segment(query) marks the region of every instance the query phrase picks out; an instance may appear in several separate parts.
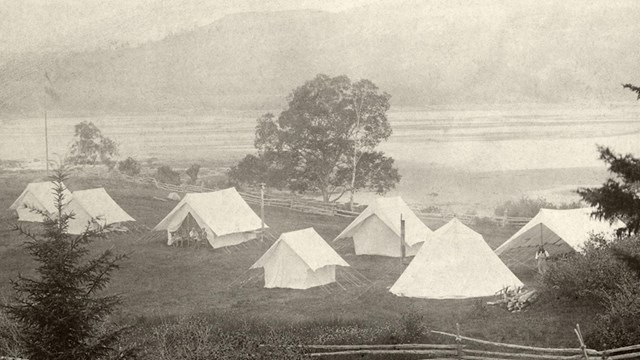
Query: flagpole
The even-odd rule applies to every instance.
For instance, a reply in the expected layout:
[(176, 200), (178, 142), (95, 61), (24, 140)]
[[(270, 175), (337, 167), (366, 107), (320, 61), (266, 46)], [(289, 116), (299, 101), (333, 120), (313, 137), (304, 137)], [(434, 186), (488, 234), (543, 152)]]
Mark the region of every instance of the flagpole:
[(46, 98), (45, 100), (44, 123), (45, 127), (45, 154), (46, 168), (47, 176), (49, 176), (49, 166), (48, 147), (48, 133), (46, 103)]

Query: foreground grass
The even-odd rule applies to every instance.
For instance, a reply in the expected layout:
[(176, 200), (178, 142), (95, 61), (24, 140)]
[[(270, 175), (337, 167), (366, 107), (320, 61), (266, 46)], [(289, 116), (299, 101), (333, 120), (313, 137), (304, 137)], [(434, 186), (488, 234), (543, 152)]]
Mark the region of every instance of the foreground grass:
[[(167, 246), (164, 233), (154, 233), (147, 230), (154, 227), (177, 203), (155, 200), (154, 197), (166, 197), (165, 192), (135, 184), (125, 183), (118, 180), (74, 177), (66, 185), (72, 190), (102, 186), (137, 222), (134, 233), (114, 234), (92, 245), (97, 252), (109, 248), (129, 256), (115, 275), (108, 291), (122, 295), (124, 304), (113, 320), (139, 324), (143, 329), (153, 329), (165, 321), (190, 316), (221, 321), (231, 324), (244, 322), (304, 335), (304, 341), (313, 342), (365, 341), (372, 342), (403, 342), (396, 330), (381, 335), (375, 329), (402, 329), (407, 314), (415, 314), (421, 324), (430, 329), (455, 331), (456, 323), (460, 324), (463, 334), (492, 340), (543, 346), (577, 346), (572, 329), (578, 322), (586, 332), (593, 323), (593, 305), (545, 299), (526, 312), (512, 314), (500, 309), (485, 306), (483, 300), (427, 300), (396, 297), (387, 291), (404, 269), (399, 259), (371, 256), (355, 256), (350, 244), (340, 241), (331, 243), (351, 266), (356, 271), (371, 281), (371, 285), (359, 287), (345, 284), (346, 290), (337, 285), (303, 291), (276, 289), (264, 289), (257, 273), (246, 271), (270, 245), (256, 241), (227, 250), (204, 248), (176, 248)], [(4, 298), (11, 294), (10, 280), (20, 273), (31, 274), (34, 264), (20, 245), (22, 240), (10, 229), (16, 218), (6, 210), (0, 217), (0, 292)], [(349, 223), (350, 219), (305, 214), (267, 207), (266, 220), (274, 234), (312, 226), (329, 242)], [(42, 174), (24, 173), (0, 177), (0, 209), (7, 209), (27, 184)], [(475, 227), (494, 248), (518, 229), (512, 228), (498, 228), (486, 225)], [(517, 273), (530, 286), (537, 285), (533, 273)], [(427, 223), (430, 228), (438, 228), (442, 223)], [(237, 283), (258, 276), (241, 287)], [(443, 341), (424, 337), (419, 341)], [(371, 332), (378, 335), (368, 337), (363, 335)], [(327, 337), (332, 332), (342, 336)]]

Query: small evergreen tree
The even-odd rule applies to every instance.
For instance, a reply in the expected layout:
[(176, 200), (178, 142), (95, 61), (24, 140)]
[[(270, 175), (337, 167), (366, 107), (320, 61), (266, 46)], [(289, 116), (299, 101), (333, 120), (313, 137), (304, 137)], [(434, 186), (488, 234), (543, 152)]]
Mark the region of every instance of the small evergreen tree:
[(18, 322), (20, 329), (20, 337), (24, 347), (25, 356), (31, 360), (104, 359), (114, 355), (120, 358), (127, 358), (133, 355), (133, 350), (117, 350), (117, 345), (126, 327), (108, 328), (106, 319), (120, 303), (119, 296), (99, 296), (99, 292), (108, 286), (112, 272), (117, 269), (124, 256), (107, 251), (96, 257), (91, 257), (87, 247), (93, 239), (103, 236), (103, 229), (90, 230), (89, 226), (80, 236), (67, 234), (68, 223), (75, 215), (64, 211), (66, 202), (63, 183), (67, 178), (64, 168), (58, 168), (52, 178), (53, 190), (57, 212), (56, 217), (51, 217), (45, 212), (34, 208), (30, 209), (43, 216), (44, 230), (38, 234), (19, 225), (15, 229), (27, 239), (24, 246), (37, 263), (35, 278), (20, 276), (11, 283), (16, 293), (11, 304), (4, 306), (8, 314)]
[(611, 149), (607, 147), (599, 146), (600, 159), (604, 161), (608, 166), (609, 171), (615, 176), (606, 181), (600, 188), (582, 188), (578, 190), (578, 194), (582, 196), (583, 200), (590, 205), (597, 208), (593, 215), (600, 219), (605, 219), (611, 221), (618, 219), (622, 219), (626, 225), (626, 230), (630, 233), (639, 233), (640, 227), (640, 159), (634, 157), (630, 154), (623, 155), (614, 153)]
[(197, 180), (199, 172), (199, 171), (201, 167), (199, 164), (193, 164), (186, 170), (186, 174), (190, 177), (190, 182), (193, 184), (195, 184)]

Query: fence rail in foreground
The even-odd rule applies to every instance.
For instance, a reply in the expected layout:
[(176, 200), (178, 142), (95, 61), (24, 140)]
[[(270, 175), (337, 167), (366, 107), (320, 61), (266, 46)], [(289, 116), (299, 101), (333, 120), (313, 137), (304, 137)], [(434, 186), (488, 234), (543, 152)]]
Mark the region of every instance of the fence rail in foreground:
[[(361, 212), (344, 209), (337, 203), (326, 203), (320, 200), (304, 197), (292, 195), (267, 193), (265, 196), (264, 202), (265, 206), (289, 209), (299, 212), (351, 218), (358, 216)], [(425, 207), (418, 204), (409, 205), (419, 218), (423, 220), (437, 220), (448, 221), (455, 217), (461, 221), (468, 224), (474, 224), (482, 220), (488, 220), (503, 226), (511, 225), (522, 226), (531, 220), (531, 218), (502, 216), (492, 216), (484, 217), (467, 214), (454, 214), (434, 213), (422, 211)], [(177, 185), (163, 183), (152, 177), (148, 176), (138, 176), (136, 177), (120, 174), (121, 178), (127, 181), (141, 184), (152, 185), (159, 189), (170, 192), (182, 193), (205, 192), (217, 191), (213, 189), (202, 186), (185, 184)], [(261, 201), (259, 193), (254, 193), (249, 191), (239, 192), (247, 203), (257, 205)], [(98, 176), (100, 175), (90, 171), (86, 172)]]
[(459, 325), (457, 334), (433, 330), (429, 333), (455, 339), (455, 344), (408, 344), (386, 345), (303, 345), (302, 347), (311, 351), (307, 355), (311, 357), (320, 358), (344, 355), (382, 355), (386, 354), (403, 355), (429, 355), (430, 360), (437, 359), (504, 360), (529, 359), (556, 360), (571, 360), (575, 359), (596, 360), (611, 360), (640, 358), (640, 345), (635, 345), (601, 351), (589, 349), (585, 345), (579, 325), (576, 325), (575, 331), (580, 345), (578, 348), (546, 348), (494, 342), (459, 335)]

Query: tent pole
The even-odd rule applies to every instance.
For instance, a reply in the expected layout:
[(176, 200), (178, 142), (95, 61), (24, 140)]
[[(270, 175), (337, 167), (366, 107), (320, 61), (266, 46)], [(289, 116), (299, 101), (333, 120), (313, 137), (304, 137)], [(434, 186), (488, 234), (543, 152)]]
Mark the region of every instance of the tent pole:
[(400, 240), (401, 260), (402, 264), (406, 263), (405, 262), (404, 260), (405, 256), (405, 221), (402, 216), (402, 214), (400, 215), (401, 235)]
[(264, 195), (265, 183), (261, 183), (260, 185), (261, 205), (260, 203), (261, 217), (261, 241), (264, 242), (265, 223), (264, 218)]
[(540, 245), (542, 246), (544, 245), (543, 236), (543, 226), (541, 222), (540, 225)]

